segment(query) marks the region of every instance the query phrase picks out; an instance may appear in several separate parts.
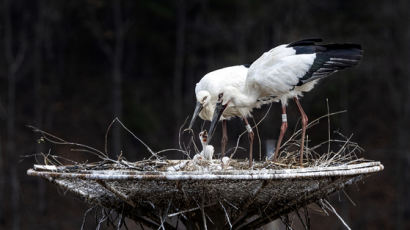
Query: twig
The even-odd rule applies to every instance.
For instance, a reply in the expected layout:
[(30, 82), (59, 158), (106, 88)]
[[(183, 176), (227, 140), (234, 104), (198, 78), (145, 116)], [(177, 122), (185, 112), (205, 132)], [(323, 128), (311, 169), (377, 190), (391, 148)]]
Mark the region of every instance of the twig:
[(304, 213), (307, 227), (307, 229), (311, 229), (310, 218), (308, 210), (306, 206), (304, 206), (303, 209), (304, 209)]
[(112, 126), (116, 121), (117, 120), (113, 119), (107, 128), (105, 135), (104, 148), (105, 153), (108, 157), (108, 135), (110, 130)]
[(201, 204), (200, 206), (202, 217), (203, 222), (204, 230), (207, 230), (206, 215), (205, 217), (204, 204), (205, 200), (204, 195), (205, 191), (202, 195)]
[(221, 201), (219, 201), (219, 203), (223, 209), (228, 223), (230, 227), (231, 230), (232, 228), (232, 224), (231, 224), (229, 216), (226, 210)]
[(83, 216), (83, 219), (82, 224), (80, 229), (83, 230), (84, 228), (85, 223), (87, 215), (90, 211), (91, 211), (96, 207), (92, 207), (88, 209), (87, 209)]
[(42, 134), (44, 139), (48, 141), (53, 144), (60, 145), (69, 145), (81, 147), (91, 151), (89, 152), (104, 160), (108, 160), (114, 162), (116, 161), (109, 159), (107, 155), (99, 150), (89, 146), (82, 144), (67, 141), (54, 135), (39, 129), (33, 126), (31, 126), (29, 125), (28, 127), (32, 128), (34, 132), (36, 132)]
[(101, 217), (98, 221), (98, 223), (96, 229), (99, 230), (101, 226), (102, 223), (106, 221), (108, 217), (106, 216), (108, 215), (105, 215), (103, 207), (101, 211), (102, 216)]
[(164, 213), (159, 215), (161, 224), (160, 223), (160, 227), (157, 229), (159, 229), (163, 228), (161, 229), (165, 230), (165, 228), (164, 224), (167, 218), (168, 213), (172, 202), (172, 198), (171, 200), (170, 198), (168, 206)]
[[(245, 131), (244, 131), (238, 136), (236, 146), (234, 147), (234, 151), (231, 155), (230, 158), (231, 160), (233, 156), (234, 156), (236, 152), (239, 147), (239, 143), (241, 138), (244, 134), (248, 132), (246, 129)], [(272, 104), (270, 104), (268, 108), (268, 109), (264, 115), (252, 128), (252, 129), (256, 127), (266, 118), (268, 113), (269, 113), (272, 106)]]
[(342, 191), (344, 194), (346, 196), (353, 206), (358, 206), (356, 204), (346, 192), (343, 188)]
[(126, 195), (122, 194), (121, 192), (116, 190), (116, 189), (105, 182), (106, 181), (100, 180), (96, 180), (96, 182), (102, 186), (104, 188), (118, 197), (123, 201), (130, 205), (130, 206), (134, 207), (136, 206), (134, 202)]
[(119, 214), (119, 218), (116, 228), (117, 230), (121, 230), (120, 229), (124, 220), (124, 212), (123, 214), (124, 210), (124, 202), (122, 205), (122, 209), (120, 213)]
[[(184, 153), (188, 158), (189, 160), (190, 158), (189, 153), (187, 153), (186, 149), (183, 149), (181, 143), (181, 133), (183, 132), (182, 129), (185, 125), (189, 117), (190, 116), (188, 116), (180, 127), (179, 129), (178, 138), (179, 149), (180, 147), (179, 151)], [(191, 131), (193, 132), (192, 129)]]
[[(327, 116), (328, 126), (328, 140), (332, 139), (330, 137), (330, 116)], [(330, 114), (329, 103), (328, 98), (326, 98), (327, 114)], [(327, 152), (329, 155), (330, 151), (330, 142), (328, 142), (328, 150)]]
[(345, 227), (349, 230), (351, 230), (351, 229), (343, 219), (336, 211), (332, 205), (325, 199), (321, 199), (320, 201), (324, 206), (325, 207), (329, 210), (333, 212), (339, 219)]
[[(347, 112), (345, 111), (347, 110), (343, 110), (341, 111), (335, 112), (328, 114), (322, 116), (317, 118), (311, 122), (307, 125), (307, 129), (308, 129), (316, 125), (322, 119), (331, 116), (343, 113)], [(284, 146), (290, 141), (294, 140), (296, 136), (298, 136), (302, 131), (300, 128), (299, 130), (293, 133), (293, 135), (281, 146)]]
[[(183, 214), (189, 212), (195, 211), (199, 209), (200, 209), (200, 207), (196, 207), (194, 208), (188, 209), (174, 213), (168, 215), (168, 217), (172, 217)], [(204, 207), (208, 207), (213, 206), (217, 204), (216, 202), (209, 204), (204, 206)]]
[(161, 153), (172, 151), (182, 152), (183, 153), (190, 159), (189, 154), (186, 154), (188, 153), (184, 150), (180, 149), (174, 149), (170, 148), (172, 149), (166, 149), (158, 151), (155, 153), (157, 155)]
[(305, 230), (309, 230), (309, 229), (305, 223), (300, 215), (299, 211), (300, 210), (296, 209), (295, 212), (299, 220), (303, 226)]
[(288, 215), (284, 215), (286, 216), (282, 218), (281, 216), (280, 218), (282, 222), (285, 226), (287, 230), (293, 230), (293, 228), (292, 228), (289, 220), (289, 216)]
[(114, 120), (119, 123), (122, 127), (123, 128), (131, 135), (142, 144), (146, 147), (146, 148), (152, 155), (153, 156), (157, 158), (157, 160), (161, 158), (155, 154), (148, 145), (139, 138), (131, 131), (120, 121), (118, 117), (117, 116)]
[(253, 116), (252, 119), (255, 125), (254, 128), (255, 126), (256, 133), (258, 138), (259, 150), (259, 161), (261, 161), (262, 157), (261, 158), (262, 153), (261, 153), (262, 151), (261, 140), (258, 127), (256, 124), (256, 122)]

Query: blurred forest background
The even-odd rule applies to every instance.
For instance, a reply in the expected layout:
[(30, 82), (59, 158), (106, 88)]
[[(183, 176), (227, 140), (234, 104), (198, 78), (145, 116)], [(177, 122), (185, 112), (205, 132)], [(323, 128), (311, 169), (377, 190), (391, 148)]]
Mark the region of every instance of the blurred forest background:
[[(79, 229), (87, 206), (80, 200), (55, 188), (52, 184), (38, 178), (26, 176), (25, 172), (36, 160), (22, 156), (48, 151), (49, 147), (37, 144), (37, 136), (25, 125), (34, 125), (68, 140), (79, 142), (103, 149), (106, 127), (117, 116), (138, 136), (156, 150), (177, 146), (179, 127), (193, 111), (195, 103), (194, 91), (195, 83), (207, 72), (227, 66), (250, 63), (274, 46), (309, 37), (322, 37), (328, 42), (345, 42), (360, 43), (365, 51), (363, 61), (358, 67), (338, 73), (323, 81), (302, 99), (302, 104), (311, 120), (326, 113), (326, 97), (332, 111), (348, 110), (348, 112), (332, 118), (332, 128), (348, 135), (354, 133), (353, 139), (366, 150), (361, 157), (380, 161), (386, 166), (384, 171), (367, 179), (365, 183), (352, 186), (346, 191), (357, 205), (352, 205), (343, 193), (337, 194), (330, 200), (352, 229), (410, 229), (410, 175), (409, 171), (410, 139), (410, 85), (409, 72), (410, 50), (410, 1), (369, 0), (365, 1), (343, 0), (236, 1), (232, 0), (120, 1), (88, 0), (84, 1), (20, 0), (0, 0), (0, 225), (0, 229)], [(118, 128), (110, 134), (112, 157), (121, 149), (129, 160), (138, 160), (147, 156), (144, 148)], [(280, 105), (274, 103), (271, 111), (260, 127), (262, 142), (278, 137), (280, 122)], [(313, 214), (312, 229), (344, 229), (337, 218)], [(238, 134), (244, 130), (240, 119), (228, 123), (230, 138), (228, 147), (232, 147)], [(326, 123), (308, 131), (309, 138), (317, 142), (327, 139)], [(96, 160), (86, 153), (71, 153), (66, 149), (51, 149), (77, 161)], [(290, 102), (289, 110), (290, 128), (295, 127), (298, 117), (296, 106)], [(258, 121), (266, 111), (266, 107), (254, 115)], [(213, 141), (218, 151), (219, 142), (216, 136)]]

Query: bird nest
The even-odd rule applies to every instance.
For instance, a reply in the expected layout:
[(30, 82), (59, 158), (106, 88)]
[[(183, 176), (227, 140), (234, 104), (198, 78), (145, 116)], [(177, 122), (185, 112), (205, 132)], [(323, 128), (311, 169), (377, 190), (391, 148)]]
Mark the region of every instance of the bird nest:
[[(309, 216), (306, 208), (308, 204), (315, 203), (324, 211), (328, 210), (338, 215), (326, 199), (328, 195), (383, 169), (381, 162), (365, 160), (356, 156), (362, 149), (347, 136), (342, 140), (331, 140), (329, 132), (329, 140), (311, 147), (306, 146), (304, 164), (300, 167), (298, 151), (300, 131), (296, 131), (284, 144), (276, 161), (256, 161), (250, 168), (247, 160), (233, 159), (235, 152), (221, 160), (189, 159), (191, 154), (184, 149), (176, 149), (184, 153), (187, 159), (183, 160), (168, 160), (160, 155), (164, 150), (154, 152), (117, 119), (116, 121), (137, 140), (143, 144), (152, 155), (149, 159), (135, 162), (128, 161), (121, 155), (115, 160), (108, 157), (106, 145), (104, 152), (89, 146), (67, 141), (34, 127), (34, 131), (41, 134), (40, 142), (46, 141), (56, 145), (75, 146), (74, 150), (91, 153), (102, 159), (95, 163), (74, 163), (70, 165), (64, 164), (58, 156), (49, 154), (40, 154), (44, 159), (44, 165), (36, 165), (27, 171), (28, 175), (45, 178), (64, 190), (69, 191), (85, 199), (89, 204), (109, 210), (115, 210), (122, 217), (127, 216), (143, 226), (151, 228), (178, 229), (182, 226), (186, 229), (205, 229), (209, 227), (219, 229), (253, 229), (264, 225), (278, 218), (282, 219), (283, 223), (288, 224), (282, 217), (295, 211), (305, 228), (309, 229)], [(105, 214), (100, 221), (111, 222), (109, 214)], [(305, 222), (299, 213), (299, 208), (304, 208)], [(318, 122), (320, 118), (313, 121), (308, 127)], [(327, 145), (327, 152), (320, 153)], [(334, 144), (340, 146), (335, 149)]]
[[(201, 212), (205, 214), (209, 226), (216, 223), (220, 227), (240, 229), (257, 228), (281, 216), (324, 198), (333, 192), (363, 179), (369, 175), (382, 170), (384, 166), (378, 162), (366, 162), (349, 164), (331, 167), (321, 167), (290, 169), (267, 169), (241, 170), (236, 169), (192, 171), (170, 171), (168, 168), (188, 161), (160, 161), (149, 163), (162, 170), (149, 171), (136, 169), (132, 170), (109, 164), (97, 166), (89, 165), (93, 170), (78, 169), (74, 166), (57, 166), (35, 165), (33, 169), (28, 169), (28, 175), (39, 176), (47, 179), (62, 188), (78, 195), (91, 204), (95, 204), (124, 213), (128, 217), (149, 227), (159, 227), (166, 224), (168, 228), (176, 228), (167, 219), (175, 218), (188, 225), (197, 222), (202, 224)], [(257, 163), (254, 165), (262, 167), (265, 163)], [(219, 161), (213, 161), (214, 166), (218, 165)], [(135, 166), (148, 163), (142, 163), (136, 162)]]

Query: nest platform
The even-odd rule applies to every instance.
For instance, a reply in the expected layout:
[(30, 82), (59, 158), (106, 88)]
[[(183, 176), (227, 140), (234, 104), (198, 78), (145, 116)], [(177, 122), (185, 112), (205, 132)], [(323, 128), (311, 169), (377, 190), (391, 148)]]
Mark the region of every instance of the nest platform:
[(254, 229), (262, 226), (282, 216), (326, 197), (332, 193), (382, 170), (384, 166), (379, 162), (363, 162), (327, 167), (294, 168), (280, 169), (262, 167), (251, 170), (246, 170), (235, 168), (222, 169), (205, 167), (201, 170), (182, 171), (178, 170), (166, 170), (171, 165), (179, 165), (185, 161), (150, 162), (151, 168), (134, 166), (133, 168), (118, 167), (111, 165), (97, 166), (91, 164), (89, 168), (70, 166), (59, 166), (37, 165), (27, 171), (28, 175), (45, 178), (63, 189), (72, 192), (84, 199), (88, 203), (117, 211), (149, 228), (155, 228), (164, 227), (168, 229), (178, 229), (184, 225), (183, 229), (193, 229), (210, 227), (214, 229)]

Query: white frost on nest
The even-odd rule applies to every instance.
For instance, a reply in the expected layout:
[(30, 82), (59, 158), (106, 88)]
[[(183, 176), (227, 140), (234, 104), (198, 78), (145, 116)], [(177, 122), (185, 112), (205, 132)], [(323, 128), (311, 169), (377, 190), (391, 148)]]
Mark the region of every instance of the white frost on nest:
[(228, 167), (230, 162), (230, 158), (228, 157), (223, 157), (221, 161), (222, 161), (222, 166), (223, 168), (227, 168)]
[(168, 167), (167, 170), (168, 171), (172, 172), (176, 171), (180, 171), (179, 170), (184, 168), (187, 165), (188, 161), (183, 161), (178, 164), (173, 166)]

